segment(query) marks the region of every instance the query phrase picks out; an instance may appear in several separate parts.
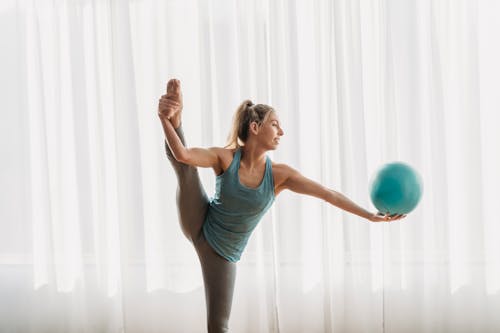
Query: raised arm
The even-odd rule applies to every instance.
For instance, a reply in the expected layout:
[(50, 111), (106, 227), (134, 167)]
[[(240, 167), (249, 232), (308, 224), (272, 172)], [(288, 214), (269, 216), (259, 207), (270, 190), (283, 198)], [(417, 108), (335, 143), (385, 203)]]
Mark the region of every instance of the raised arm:
[(165, 135), (165, 139), (171, 150), (176, 160), (182, 163), (200, 167), (212, 168), (216, 169), (219, 168), (219, 157), (218, 152), (221, 148), (214, 147), (208, 148), (198, 148), (196, 147), (188, 148), (183, 145), (174, 128), (170, 121), (164, 117), (160, 116), (161, 121)]
[(176, 160), (185, 164), (202, 167), (211, 167), (216, 171), (220, 169), (219, 158), (217, 152), (219, 148), (189, 148), (185, 147), (177, 134), (175, 129), (181, 125), (180, 114), (182, 110), (182, 95), (180, 87), (180, 83), (176, 80), (170, 80), (167, 86), (167, 94), (161, 96), (158, 107), (158, 113), (164, 132), (166, 141), (173, 155)]
[(368, 211), (351, 200), (342, 194), (333, 190), (329, 189), (322, 185), (304, 176), (296, 170), (284, 164), (280, 164), (278, 168), (281, 178), (280, 190), (287, 189), (300, 194), (309, 195), (321, 199), (339, 208), (374, 222), (393, 221), (405, 217), (405, 215), (401, 215), (389, 216), (388, 214), (374, 213)]

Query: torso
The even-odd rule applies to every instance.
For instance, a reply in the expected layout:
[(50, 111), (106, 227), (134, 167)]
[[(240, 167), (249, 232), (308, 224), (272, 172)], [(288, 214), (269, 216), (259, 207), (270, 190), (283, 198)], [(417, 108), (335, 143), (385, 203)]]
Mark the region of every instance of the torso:
[[(209, 204), (203, 225), (203, 234), (210, 245), (219, 255), (232, 262), (238, 261), (244, 249), (253, 230), (274, 202), (276, 198), (271, 158), (260, 154), (256, 164), (248, 158), (242, 162), (244, 155), (243, 151), (212, 147), (210, 150), (217, 156), (212, 156), (212, 166), (217, 175), (216, 179), (214, 196), (210, 199)], [(256, 171), (249, 174), (247, 161), (253, 164), (252, 168)]]
[[(240, 168), (238, 171), (240, 183), (251, 188), (257, 188), (263, 179), (265, 171), (265, 163), (261, 163), (263, 164), (253, 171), (247, 170), (244, 166), (240, 164)], [(272, 162), (272, 170), (275, 196), (277, 196), (284, 188), (283, 184), (288, 175), (286, 165)], [(225, 172), (230, 165), (234, 157), (235, 149), (221, 148), (217, 151), (220, 163), (214, 170), (215, 174), (219, 175)]]

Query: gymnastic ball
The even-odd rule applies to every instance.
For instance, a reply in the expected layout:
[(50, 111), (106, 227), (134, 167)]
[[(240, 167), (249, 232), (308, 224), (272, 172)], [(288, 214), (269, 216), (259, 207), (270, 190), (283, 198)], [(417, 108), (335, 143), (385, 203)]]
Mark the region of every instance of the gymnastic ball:
[(406, 164), (399, 162), (394, 162), (383, 165), (373, 176), (370, 186), (370, 195), (372, 203), (381, 213), (398, 214), (407, 214), (413, 210), (418, 204), (421, 198), (423, 187), (422, 181), (420, 176), (413, 168)]

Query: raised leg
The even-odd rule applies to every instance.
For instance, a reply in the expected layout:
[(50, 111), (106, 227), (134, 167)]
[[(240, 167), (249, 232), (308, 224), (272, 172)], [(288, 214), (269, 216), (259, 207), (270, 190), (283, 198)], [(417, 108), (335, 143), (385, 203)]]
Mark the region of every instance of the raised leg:
[[(166, 154), (175, 171), (178, 180), (177, 195), (177, 206), (180, 223), (183, 234), (194, 244), (196, 243), (202, 233), (202, 227), (208, 207), (209, 201), (200, 179), (197, 168), (177, 161), (174, 157), (166, 141), (165, 142)], [(186, 145), (184, 136), (181, 125), (175, 131), (185, 146)]]
[[(202, 229), (209, 202), (200, 180), (198, 172), (195, 167), (178, 162), (174, 157), (166, 141), (165, 142), (166, 154), (175, 171), (178, 180), (177, 197), (177, 204), (181, 228), (184, 234), (193, 244), (197, 252), (202, 267), (207, 311), (207, 327), (209, 333), (219, 333), (228, 331), (228, 325), (232, 302), (236, 272), (236, 264), (228, 261), (217, 254), (205, 240)], [(167, 86), (167, 95), (160, 100), (159, 112), (166, 117), (170, 123), (163, 123), (169, 132), (168, 137), (172, 137), (172, 126), (185, 147), (186, 145), (181, 125), (182, 97), (179, 80), (171, 79)]]

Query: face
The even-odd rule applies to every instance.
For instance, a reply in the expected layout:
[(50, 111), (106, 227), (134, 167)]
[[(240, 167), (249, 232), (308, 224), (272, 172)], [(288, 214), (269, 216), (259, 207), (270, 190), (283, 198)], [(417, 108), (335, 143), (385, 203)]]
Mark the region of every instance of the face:
[(275, 150), (279, 144), (280, 139), (284, 134), (284, 132), (280, 125), (279, 119), (275, 112), (273, 111), (262, 125), (259, 130), (258, 136), (260, 142), (270, 150)]

